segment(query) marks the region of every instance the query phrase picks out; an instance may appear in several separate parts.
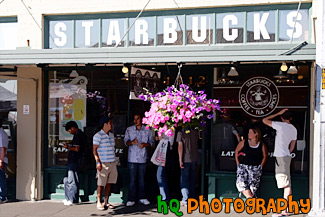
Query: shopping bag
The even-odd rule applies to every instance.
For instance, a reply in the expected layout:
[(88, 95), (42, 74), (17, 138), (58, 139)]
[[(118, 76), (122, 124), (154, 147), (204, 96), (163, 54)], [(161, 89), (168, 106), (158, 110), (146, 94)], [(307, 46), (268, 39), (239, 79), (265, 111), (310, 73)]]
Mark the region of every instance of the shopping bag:
[(156, 165), (159, 166), (165, 166), (166, 158), (167, 149), (168, 145), (168, 140), (164, 139), (161, 139), (159, 143), (153, 155), (152, 154), (151, 162)]

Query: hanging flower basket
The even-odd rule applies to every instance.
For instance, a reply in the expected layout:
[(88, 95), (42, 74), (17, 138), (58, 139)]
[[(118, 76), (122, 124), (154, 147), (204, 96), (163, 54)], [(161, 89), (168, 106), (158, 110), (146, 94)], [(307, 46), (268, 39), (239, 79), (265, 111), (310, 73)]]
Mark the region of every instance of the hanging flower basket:
[(190, 90), (189, 86), (182, 84), (177, 88), (172, 86), (163, 91), (153, 95), (148, 92), (139, 96), (142, 100), (151, 102), (151, 106), (149, 111), (145, 112), (145, 116), (143, 119), (143, 123), (149, 128), (153, 128), (156, 132), (157, 130), (160, 137), (164, 132), (168, 136), (173, 136), (176, 127), (191, 128), (201, 130), (205, 127), (207, 119), (213, 119), (215, 110), (220, 110), (219, 100), (207, 99), (207, 95), (202, 91), (197, 92)]

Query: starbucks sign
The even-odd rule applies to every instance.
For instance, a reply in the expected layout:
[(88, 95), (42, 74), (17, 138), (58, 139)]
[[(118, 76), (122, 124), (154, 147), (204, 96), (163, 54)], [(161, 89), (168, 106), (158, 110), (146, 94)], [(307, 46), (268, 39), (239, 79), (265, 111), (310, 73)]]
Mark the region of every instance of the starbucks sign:
[(263, 117), (268, 115), (274, 111), (278, 104), (279, 100), (279, 92), (275, 84), (270, 79), (263, 77), (253, 77), (245, 82), (242, 86), (239, 93), (239, 101), (241, 106), (246, 113), (254, 117)]

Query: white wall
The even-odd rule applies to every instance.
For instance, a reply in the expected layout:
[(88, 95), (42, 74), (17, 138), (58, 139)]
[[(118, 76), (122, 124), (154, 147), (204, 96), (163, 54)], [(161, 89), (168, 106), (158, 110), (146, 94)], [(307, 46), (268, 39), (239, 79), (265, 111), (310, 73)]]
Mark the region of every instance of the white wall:
[[(0, 17), (17, 16), (18, 18), (18, 38), (17, 47), (23, 47), (27, 46), (27, 40), (29, 40), (32, 49), (42, 49), (43, 45), (43, 34), (41, 29), (43, 25), (43, 15), (72, 14), (99, 13), (121, 12), (130, 11), (141, 11), (148, 1), (149, 0), (123, 0), (119, 1), (111, 0), (49, 0), (22, 0), (5, 0), (0, 5)], [(297, 3), (300, 1), (294, 0), (151, 0), (146, 10), (154, 10), (177, 9), (179, 6), (181, 9), (194, 8), (224, 7), (252, 5), (284, 4), (293, 3)], [(312, 0), (302, 0), (302, 3), (314, 2)], [(33, 17), (29, 14), (28, 9), (33, 16)], [(26, 8), (24, 5), (25, 2)]]

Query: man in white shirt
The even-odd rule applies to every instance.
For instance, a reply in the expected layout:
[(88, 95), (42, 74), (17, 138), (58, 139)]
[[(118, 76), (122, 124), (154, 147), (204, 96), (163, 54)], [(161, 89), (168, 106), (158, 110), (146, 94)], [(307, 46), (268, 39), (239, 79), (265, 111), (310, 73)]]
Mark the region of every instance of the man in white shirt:
[[(290, 172), (291, 154), (294, 150), (297, 138), (297, 131), (295, 127), (291, 123), (292, 117), (292, 113), (288, 109), (284, 109), (277, 113), (278, 114), (271, 115), (263, 119), (263, 123), (271, 127), (276, 130), (276, 134), (274, 150), (274, 156), (276, 157), (275, 174), (278, 188), (284, 188), (284, 198), (288, 200), (288, 196), (292, 194)], [(282, 122), (270, 121), (281, 114)], [(288, 213), (286, 211), (277, 215), (280, 216), (287, 215)]]
[(0, 117), (0, 204), (4, 202), (6, 199), (6, 182), (5, 169), (8, 163), (7, 153), (8, 143), (8, 137), (7, 133), (3, 130), (2, 125), (2, 120)]

